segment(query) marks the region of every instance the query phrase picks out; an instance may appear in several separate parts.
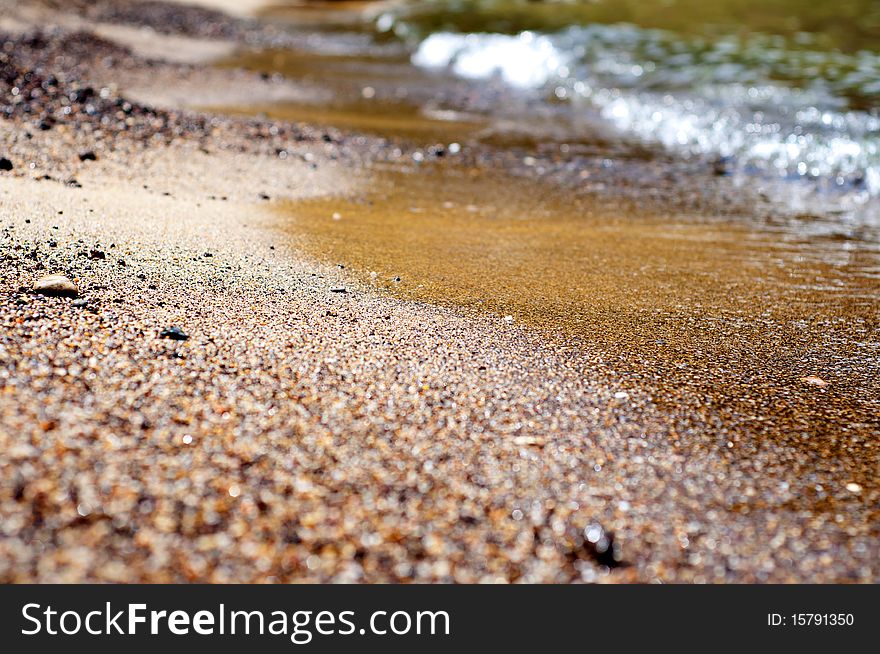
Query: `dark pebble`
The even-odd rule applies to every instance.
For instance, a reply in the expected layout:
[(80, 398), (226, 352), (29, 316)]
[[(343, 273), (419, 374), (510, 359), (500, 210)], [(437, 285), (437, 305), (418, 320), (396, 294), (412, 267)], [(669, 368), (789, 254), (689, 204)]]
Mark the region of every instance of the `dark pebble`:
[(734, 161), (732, 156), (722, 156), (714, 160), (712, 164), (713, 171), (716, 176), (726, 176), (732, 174)]
[(97, 161), (97, 155), (92, 151), (86, 151), (79, 154), (79, 158), (81, 162), (90, 161)]
[(604, 530), (601, 526), (595, 525), (590, 525), (584, 531), (584, 536), (583, 547), (586, 554), (598, 564), (612, 569), (623, 565), (620, 546), (615, 540), (614, 533)]
[(0, 171), (9, 171), (13, 169), (13, 165), (11, 161), (4, 157), (0, 157)]
[(188, 339), (189, 337), (182, 329), (176, 326), (172, 326), (162, 330), (159, 335), (160, 338), (165, 338), (173, 340), (183, 341)]

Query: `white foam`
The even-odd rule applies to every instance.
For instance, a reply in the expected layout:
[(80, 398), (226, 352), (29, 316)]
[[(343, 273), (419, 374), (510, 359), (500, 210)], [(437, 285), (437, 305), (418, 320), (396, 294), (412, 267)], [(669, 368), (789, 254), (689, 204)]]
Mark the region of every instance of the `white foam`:
[(430, 36), (422, 42), (412, 58), (414, 65), (429, 68), (450, 68), (455, 74), (468, 79), (485, 79), (497, 76), (510, 85), (520, 88), (539, 88), (557, 76), (569, 58), (556, 48), (549, 37), (524, 32), (516, 36), (509, 36), (497, 34), (467, 34), (438, 33)]
[[(853, 183), (862, 185), (871, 195), (880, 195), (880, 117), (864, 112), (839, 109), (845, 103), (821, 87), (805, 90), (755, 78), (755, 72), (724, 59), (733, 46), (728, 43), (717, 43), (715, 63), (698, 62), (691, 53), (668, 54), (677, 52), (665, 33), (626, 26), (594, 26), (547, 35), (524, 32), (517, 35), (436, 33), (422, 40), (412, 58), (413, 64), (428, 68), (445, 68), (462, 77), (472, 79), (500, 78), (513, 87), (553, 91), (556, 96), (589, 105), (621, 132), (675, 151), (735, 157), (738, 166), (764, 169), (775, 173), (821, 179), (831, 184)], [(647, 71), (662, 75), (662, 83), (642, 80)], [(641, 48), (652, 53), (653, 60), (638, 57)]]

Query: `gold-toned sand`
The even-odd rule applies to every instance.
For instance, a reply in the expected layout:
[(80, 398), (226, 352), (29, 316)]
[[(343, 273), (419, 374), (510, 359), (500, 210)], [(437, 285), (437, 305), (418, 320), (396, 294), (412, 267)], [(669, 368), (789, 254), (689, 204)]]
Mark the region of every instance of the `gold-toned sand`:
[[(584, 198), (552, 185), (452, 167), (438, 167), (433, 172), (377, 174), (372, 192), (346, 199), (317, 199), (290, 204), (281, 209), (286, 228), (324, 261), (340, 264), (367, 283), (404, 298), (476, 309), (574, 338), (583, 346), (612, 355), (621, 374), (639, 386), (649, 379), (657, 402), (673, 407), (685, 402), (705, 403), (714, 419), (753, 420), (761, 433), (785, 441), (796, 429), (807, 428), (822, 438), (810, 438), (797, 447), (852, 451), (855, 441), (867, 449), (869, 459), (858, 462), (868, 480), (876, 476), (880, 366), (878, 362), (878, 318), (877, 253), (857, 245), (841, 260), (838, 243), (793, 242), (784, 235), (741, 221), (641, 213)], [(801, 380), (811, 376), (830, 382), (820, 394)], [(840, 442), (841, 427), (859, 436)]]

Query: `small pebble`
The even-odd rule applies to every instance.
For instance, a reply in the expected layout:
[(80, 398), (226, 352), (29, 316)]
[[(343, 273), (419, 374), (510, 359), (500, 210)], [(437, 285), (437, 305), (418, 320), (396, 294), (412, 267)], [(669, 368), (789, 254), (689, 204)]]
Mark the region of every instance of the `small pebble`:
[(57, 296), (76, 297), (78, 294), (78, 288), (70, 279), (63, 275), (58, 274), (41, 277), (33, 285), (33, 291), (43, 295), (52, 296)]
[(174, 340), (183, 341), (188, 339), (189, 337), (182, 329), (176, 326), (171, 326), (160, 331), (159, 337)]

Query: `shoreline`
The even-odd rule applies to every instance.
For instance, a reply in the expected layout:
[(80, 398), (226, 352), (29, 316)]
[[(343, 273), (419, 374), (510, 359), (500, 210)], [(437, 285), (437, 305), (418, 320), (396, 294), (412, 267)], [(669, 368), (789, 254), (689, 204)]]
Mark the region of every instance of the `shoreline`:
[[(39, 130), (39, 111), (0, 118), (0, 155), (9, 157), (15, 168), (0, 175), (0, 252), (2, 256), (0, 364), (0, 473), (14, 482), (0, 489), (0, 580), (7, 582), (453, 581), (458, 582), (876, 582), (878, 487), (869, 473), (878, 451), (857, 429), (827, 458), (804, 455), (794, 434), (789, 443), (762, 442), (749, 422), (702, 424), (690, 405), (677, 414), (659, 406), (642, 369), (625, 369), (608, 352), (484, 313), (380, 293), (278, 224), (281, 201), (361, 198), (374, 183), (369, 161), (381, 161), (394, 146), (382, 139), (253, 118), (228, 118), (172, 108), (188, 88), (184, 83), (158, 110), (111, 89), (97, 116), (75, 114)], [(58, 97), (91, 80), (74, 64), (103, 49), (114, 65), (85, 67), (94, 78), (187, 79), (235, 80), (295, 94), (286, 84), (241, 71), (205, 71), (198, 62), (166, 64), (95, 42), (70, 55), (73, 79), (59, 81)], [(28, 290), (37, 276), (65, 272), (79, 287), (82, 303), (37, 295)], [(65, 37), (49, 33), (45, 43), (18, 48), (17, 65), (45, 66), (40, 57)], [(619, 558), (609, 558), (582, 537), (591, 524), (612, 535)], [(159, 337), (172, 325), (189, 335), (185, 342)], [(108, 129), (121, 110), (126, 128)], [(85, 112), (91, 96), (71, 105)], [(98, 161), (78, 160), (89, 149)]]

